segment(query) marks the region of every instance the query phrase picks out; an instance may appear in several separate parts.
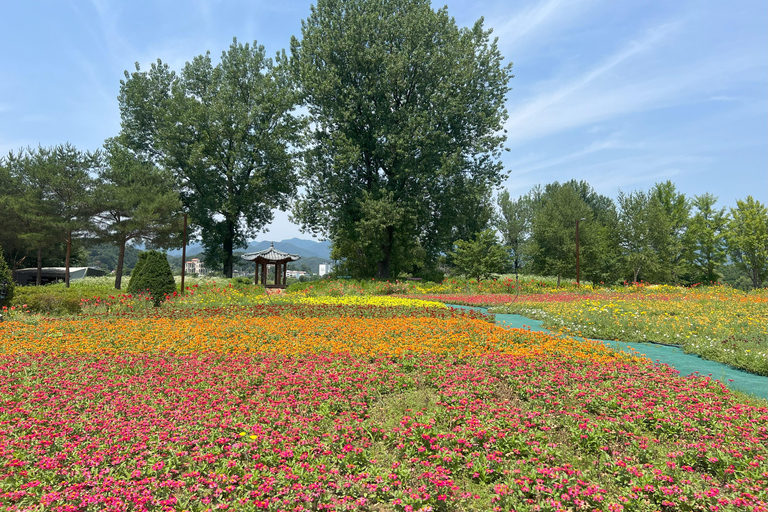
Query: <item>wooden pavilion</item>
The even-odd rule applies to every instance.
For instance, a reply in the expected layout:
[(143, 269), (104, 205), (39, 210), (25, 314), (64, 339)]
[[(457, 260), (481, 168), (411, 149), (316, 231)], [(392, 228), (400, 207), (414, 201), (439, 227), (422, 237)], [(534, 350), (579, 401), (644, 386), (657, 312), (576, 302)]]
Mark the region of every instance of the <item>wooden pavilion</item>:
[[(247, 253), (242, 256), (241, 259), (255, 262), (255, 275), (254, 284), (262, 283), (266, 288), (283, 288), (287, 287), (286, 280), (287, 263), (291, 261), (296, 261), (300, 259), (300, 256), (283, 252), (274, 248), (273, 242), (268, 249), (252, 253)], [(274, 282), (268, 283), (268, 266), (274, 266)]]

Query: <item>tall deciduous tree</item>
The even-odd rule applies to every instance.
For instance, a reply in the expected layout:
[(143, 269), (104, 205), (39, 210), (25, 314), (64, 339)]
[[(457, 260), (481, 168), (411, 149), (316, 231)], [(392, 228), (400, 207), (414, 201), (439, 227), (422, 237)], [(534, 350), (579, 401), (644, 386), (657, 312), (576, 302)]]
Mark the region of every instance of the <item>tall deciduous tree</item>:
[(181, 209), (179, 196), (174, 187), (173, 176), (167, 171), (160, 169), (150, 162), (142, 160), (115, 139), (109, 139), (105, 144), (105, 164), (99, 171), (95, 192), (100, 211), (96, 216), (97, 234), (101, 241), (115, 243), (119, 249), (115, 272), (115, 288), (120, 290), (126, 246), (129, 241), (165, 248), (182, 245), (179, 239), (181, 228), (178, 214)]
[(299, 142), (302, 121), (292, 113), (296, 104), (297, 96), (284, 65), (285, 55), (278, 54), (276, 63), (266, 56), (263, 46), (242, 44), (235, 40), (215, 67), (209, 54), (199, 56), (187, 63), (179, 77), (160, 61), (147, 72), (137, 70), (122, 81), (120, 97), (123, 137), (129, 148), (152, 157), (154, 161), (175, 174), (183, 203), (195, 224), (200, 227), (208, 266), (223, 266), (226, 277), (232, 277), (233, 249), (245, 246), (247, 237), (253, 236), (272, 220), (274, 208), (286, 209), (296, 187), (293, 149)]
[(696, 211), (690, 220), (687, 235), (687, 242), (694, 280), (701, 282), (718, 282), (720, 278), (719, 267), (725, 263), (727, 251), (725, 237), (728, 224), (728, 216), (725, 207), (719, 209), (715, 208), (718, 198), (711, 194), (707, 193), (695, 197), (691, 202)]
[(495, 222), (497, 228), (501, 234), (504, 244), (511, 254), (513, 271), (517, 274), (522, 265), (524, 248), (530, 237), (531, 225), (533, 210), (530, 196), (521, 196), (517, 199), (512, 199), (507, 190), (500, 192), (497, 198), (498, 211)]
[(677, 284), (685, 280), (688, 273), (688, 259), (686, 255), (687, 249), (685, 239), (690, 217), (690, 203), (684, 194), (677, 191), (675, 185), (670, 181), (656, 184), (650, 191), (650, 197), (652, 237), (652, 244), (658, 258), (658, 265), (654, 265), (654, 272), (647, 276), (651, 282)]
[(652, 214), (649, 194), (642, 191), (634, 191), (627, 194), (621, 191), (618, 195), (619, 217), (619, 241), (625, 266), (632, 274), (633, 282), (637, 282), (642, 271), (652, 276), (654, 268), (658, 265), (658, 255), (653, 246), (652, 233), (653, 214)]
[[(293, 218), (308, 230), (331, 238), (336, 257), (342, 258), (360, 275), (376, 275), (381, 278), (414, 268), (414, 254), (424, 255), (429, 261), (452, 249), (454, 240), (466, 238), (487, 227), (491, 206), (488, 201), (492, 187), (498, 185), (503, 175), (499, 157), (505, 138), (501, 130), (507, 114), (504, 106), (512, 65), (502, 65), (502, 55), (480, 20), (471, 28), (459, 28), (444, 8), (434, 12), (428, 0), (394, 0), (386, 2), (367, 0), (319, 0), (308, 18), (302, 22), (302, 39), (291, 39), (292, 64), (315, 127), (302, 177), (307, 187), (294, 206)], [(476, 223), (477, 214), (484, 212), (485, 222)]]
[(768, 277), (768, 208), (750, 195), (744, 200), (737, 200), (737, 207), (730, 209), (731, 215), (726, 238), (730, 255), (737, 267), (748, 273), (755, 288), (762, 287), (764, 282)]

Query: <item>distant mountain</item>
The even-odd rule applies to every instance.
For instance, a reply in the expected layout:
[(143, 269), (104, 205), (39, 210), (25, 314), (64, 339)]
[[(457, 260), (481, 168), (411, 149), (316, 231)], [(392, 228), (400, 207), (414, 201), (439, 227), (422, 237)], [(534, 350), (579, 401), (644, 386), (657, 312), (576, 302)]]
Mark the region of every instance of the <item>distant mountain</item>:
[(309, 253), (316, 253), (321, 259), (330, 259), (331, 241), (323, 241), (309, 240), (297, 238), (291, 238), (293, 239), (284, 240), (280, 243), (289, 243), (297, 247), (301, 250), (305, 250)]
[[(278, 242), (274, 242), (274, 247), (278, 250), (291, 254), (296, 254), (303, 258), (318, 258), (324, 260), (330, 261), (330, 241), (325, 241), (321, 242), (296, 238), (292, 238)], [(250, 243), (244, 252), (255, 252), (268, 249), (272, 242), (268, 241), (255, 241)], [(202, 253), (204, 248), (199, 244), (191, 244), (187, 246), (186, 253), (188, 256)], [(181, 256), (182, 252), (180, 249), (168, 251), (168, 254), (172, 256)], [(238, 251), (243, 251), (243, 249), (235, 249)]]
[[(273, 243), (276, 250), (292, 254), (296, 254), (304, 258), (315, 257), (313, 258), (330, 259), (330, 242), (318, 242), (310, 240), (306, 240), (295, 238)], [(268, 241), (261, 241), (259, 242), (251, 242), (245, 252), (255, 252), (268, 249), (272, 242)]]

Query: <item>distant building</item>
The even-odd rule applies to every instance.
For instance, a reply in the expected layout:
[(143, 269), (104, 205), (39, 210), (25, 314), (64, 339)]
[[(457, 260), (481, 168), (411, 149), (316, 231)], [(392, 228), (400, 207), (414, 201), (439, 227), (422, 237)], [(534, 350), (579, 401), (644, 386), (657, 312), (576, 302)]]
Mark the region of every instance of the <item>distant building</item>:
[(202, 262), (197, 258), (193, 258), (185, 263), (185, 273), (190, 274), (194, 274), (203, 275), (207, 273), (207, 271), (204, 266)]
[(304, 271), (292, 270), (287, 270), (286, 272), (286, 276), (289, 277), (298, 278), (302, 276), (309, 276), (308, 272)]
[(318, 271), (319, 276), (323, 276), (331, 273), (333, 269), (333, 264), (331, 263), (323, 263), (319, 265), (319, 273)]

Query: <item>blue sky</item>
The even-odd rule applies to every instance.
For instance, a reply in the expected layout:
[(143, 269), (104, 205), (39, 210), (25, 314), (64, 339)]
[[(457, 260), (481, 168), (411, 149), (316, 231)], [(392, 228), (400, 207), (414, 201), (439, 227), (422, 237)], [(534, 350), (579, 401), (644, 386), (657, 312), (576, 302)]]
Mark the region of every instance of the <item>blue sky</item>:
[[(712, 1), (708, 0), (545, 0), (497, 1), (451, 0), (446, 6), (459, 25), (468, 26), (482, 16), (498, 38), (502, 54), (515, 65), (508, 101), (508, 151), (502, 160), (510, 175), (505, 185), (512, 195), (525, 194), (533, 185), (575, 179), (588, 181), (598, 192), (615, 198), (618, 191), (647, 190), (657, 182), (672, 180), (688, 197), (710, 192), (726, 207), (749, 195), (768, 204), (768, 4), (763, 0)], [(309, 15), (310, 1), (176, 1), (38, 0), (30, 2), (4, 2), (0, 41), (0, 155), (24, 147), (69, 142), (81, 149), (95, 149), (119, 131), (118, 91), (123, 72), (139, 62), (145, 70), (158, 57), (178, 71), (186, 61), (209, 50), (217, 58), (236, 36), (242, 42), (258, 41), (271, 54), (288, 47), (291, 35), (300, 36), (300, 22)], [(269, 233), (259, 239), (309, 238), (288, 222), (286, 214), (278, 213)]]

